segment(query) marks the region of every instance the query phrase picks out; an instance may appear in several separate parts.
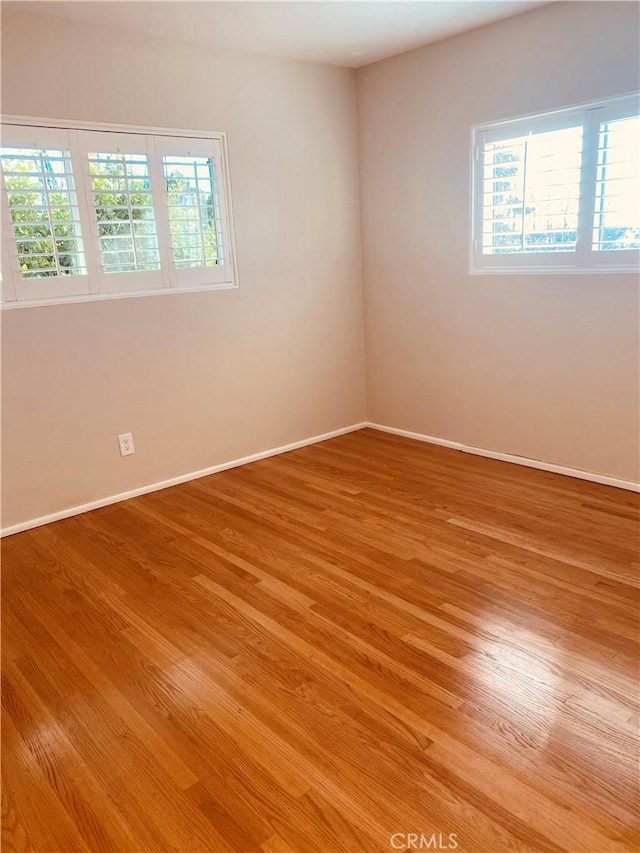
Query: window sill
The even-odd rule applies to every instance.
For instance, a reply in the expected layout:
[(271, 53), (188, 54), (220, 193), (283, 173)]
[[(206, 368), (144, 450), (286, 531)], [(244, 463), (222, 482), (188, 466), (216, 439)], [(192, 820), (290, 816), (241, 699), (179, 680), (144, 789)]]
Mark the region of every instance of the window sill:
[(636, 276), (640, 275), (640, 268), (636, 267), (604, 266), (577, 268), (579, 267), (526, 267), (522, 266), (514, 267), (472, 267), (468, 268), (470, 276), (491, 276), (544, 275), (600, 275), (632, 274)]
[(25, 301), (8, 301), (0, 303), (0, 310), (2, 311), (58, 305), (93, 302), (99, 302), (122, 299), (145, 298), (173, 294), (198, 293), (222, 290), (233, 290), (238, 289), (238, 284), (230, 282), (189, 287), (171, 288), (160, 288), (151, 290), (128, 292), (98, 293), (76, 295), (56, 298), (37, 299)]

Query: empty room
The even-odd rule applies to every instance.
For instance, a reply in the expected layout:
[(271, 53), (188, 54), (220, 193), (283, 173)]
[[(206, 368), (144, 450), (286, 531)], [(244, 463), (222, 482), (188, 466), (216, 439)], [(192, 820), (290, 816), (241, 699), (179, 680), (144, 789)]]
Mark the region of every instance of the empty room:
[(2, 853), (434, 853), (636, 853), (640, 848), (639, 531), (640, 527), (640, 2), (520, 2), (516, 0), (313, 2), (182, 0), (2, 1), (2, 132), (0, 144), (2, 420)]

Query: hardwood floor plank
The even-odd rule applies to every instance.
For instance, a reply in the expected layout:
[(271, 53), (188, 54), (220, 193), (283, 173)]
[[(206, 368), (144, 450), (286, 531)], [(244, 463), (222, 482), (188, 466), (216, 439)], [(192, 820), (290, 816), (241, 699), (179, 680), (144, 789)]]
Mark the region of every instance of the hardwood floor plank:
[(32, 853), (34, 846), (29, 837), (25, 828), (24, 822), (16, 803), (10, 784), (3, 771), (2, 800), (1, 811), (2, 825), (1, 842), (2, 850), (12, 853)]
[(130, 828), (108, 796), (91, 761), (93, 756), (90, 748), (82, 755), (76, 751), (64, 722), (57, 720), (54, 711), (46, 706), (22, 674), (12, 665), (4, 665), (2, 702), (6, 713), (15, 724), (24, 745), (28, 750), (91, 851), (104, 851), (118, 849), (134, 849), (137, 842)]
[[(32, 753), (27, 748), (3, 705), (2, 736), (3, 763), (2, 768), (2, 788), (23, 820), (23, 832), (29, 834), (36, 851), (64, 851), (68, 853), (75, 851), (90, 851), (73, 820), (58, 798)], [(13, 820), (8, 812), (10, 823), (8, 831), (3, 823), (3, 842), (5, 832), (12, 832)]]

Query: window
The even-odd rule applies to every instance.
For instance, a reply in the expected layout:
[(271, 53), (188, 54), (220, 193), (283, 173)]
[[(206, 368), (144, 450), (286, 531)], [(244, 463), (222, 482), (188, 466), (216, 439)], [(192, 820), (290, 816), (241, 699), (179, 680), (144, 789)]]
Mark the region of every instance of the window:
[(171, 263), (176, 287), (189, 286), (189, 282), (223, 281), (229, 265), (230, 241), (230, 218), (228, 208), (228, 197), (225, 193), (221, 158), (208, 140), (186, 139), (172, 139), (167, 137), (157, 141), (156, 149), (161, 160), (161, 173), (164, 190), (169, 232)]
[(178, 155), (164, 156), (162, 161), (167, 192), (173, 258), (177, 268), (189, 268), (201, 266), (215, 266), (222, 261), (219, 244), (220, 225), (215, 193), (214, 167), (211, 159), (204, 157), (186, 157)]
[(93, 208), (96, 215), (102, 262), (105, 273), (133, 272), (143, 270), (159, 270), (160, 265), (154, 209), (150, 186), (148, 158), (146, 154), (127, 154), (108, 152), (89, 152), (88, 159)]
[(638, 96), (629, 96), (558, 112), (473, 128), (473, 201), (471, 271), (477, 273), (621, 271), (637, 271), (640, 267), (640, 113)]
[(19, 264), (25, 278), (85, 274), (86, 270), (79, 234), (80, 226), (71, 170), (70, 153), (64, 150), (47, 150), (31, 148), (4, 148), (2, 152), (1, 161)]
[(175, 291), (215, 287), (233, 287), (237, 283), (224, 134), (182, 137), (171, 132), (134, 133), (112, 128), (96, 130), (41, 126), (25, 122), (3, 123), (0, 163), (3, 239), (2, 243), (3, 303), (5, 307)]
[(593, 229), (593, 250), (601, 252), (640, 249), (640, 182), (639, 178), (640, 156), (640, 116), (633, 117), (603, 122), (599, 125), (596, 198)]

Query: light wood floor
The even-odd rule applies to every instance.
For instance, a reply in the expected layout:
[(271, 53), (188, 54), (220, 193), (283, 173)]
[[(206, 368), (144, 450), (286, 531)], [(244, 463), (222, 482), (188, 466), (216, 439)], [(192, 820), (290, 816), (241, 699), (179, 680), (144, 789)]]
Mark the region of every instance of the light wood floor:
[(625, 492), (366, 430), (11, 537), (3, 545), (3, 851), (195, 851), (286, 853), (455, 849), (464, 852), (567, 851), (577, 853), (638, 850), (637, 554), (638, 496)]

